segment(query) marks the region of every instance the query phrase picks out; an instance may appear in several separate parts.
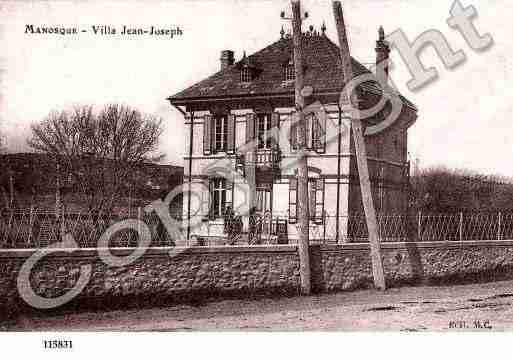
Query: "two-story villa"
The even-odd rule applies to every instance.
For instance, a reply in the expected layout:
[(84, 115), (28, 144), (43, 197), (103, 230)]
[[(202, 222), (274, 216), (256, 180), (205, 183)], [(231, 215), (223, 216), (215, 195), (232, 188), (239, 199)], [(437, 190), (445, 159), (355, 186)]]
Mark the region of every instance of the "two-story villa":
[[(220, 71), (167, 99), (184, 115), (187, 136), (184, 175), (185, 188), (190, 188), (191, 194), (183, 193), (184, 224), (193, 223), (187, 233), (188, 241), (224, 239), (223, 214), (228, 207), (237, 209), (248, 200), (231, 180), (210, 175), (206, 169), (221, 160), (244, 178), (251, 169), (256, 177), (256, 191), (253, 195), (256, 213), (272, 219), (271, 235), (278, 228), (285, 229), (290, 242), (296, 240), (297, 198), (296, 167), (285, 165), (287, 158), (295, 158), (297, 131), (292, 124), (292, 114), (295, 110), (294, 91), (295, 76), (292, 38), (282, 30), (278, 40), (258, 52), (235, 61), (233, 51), (225, 50), (221, 52)], [(339, 105), (339, 96), (345, 84), (339, 49), (326, 35), (324, 24), (319, 32), (311, 29), (302, 35), (303, 56), (305, 85), (313, 87), (313, 94), (306, 99), (308, 103), (321, 101), (328, 118), (322, 120), (313, 115), (307, 117), (307, 142), (308, 146), (310, 235), (311, 240), (334, 241), (349, 241), (348, 218), (363, 211), (350, 121)], [(392, 124), (377, 133), (365, 137), (374, 202), (378, 213), (404, 213), (407, 208), (407, 189), (409, 181), (409, 166), (407, 158), (407, 131), (417, 118), (417, 108), (401, 95), (395, 92), (402, 105), (400, 115)], [(371, 80), (361, 84), (362, 107), (370, 106), (378, 101), (382, 90), (376, 76), (382, 76), (382, 83), (388, 82), (388, 66), (381, 66)], [(390, 50), (381, 27), (376, 46), (376, 61), (386, 63)], [(266, 133), (276, 127), (288, 140), (281, 143), (269, 138)], [(353, 58), (354, 75), (371, 74), (368, 69)], [(383, 111), (363, 121), (367, 125), (379, 123), (387, 112), (386, 106)], [(238, 150), (250, 141), (257, 141), (251, 154)]]

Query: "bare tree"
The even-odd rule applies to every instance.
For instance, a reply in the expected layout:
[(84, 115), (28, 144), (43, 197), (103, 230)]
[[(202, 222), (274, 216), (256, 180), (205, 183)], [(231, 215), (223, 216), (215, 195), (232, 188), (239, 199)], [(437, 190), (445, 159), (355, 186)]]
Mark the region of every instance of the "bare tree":
[(47, 154), (56, 161), (57, 175), (60, 182), (72, 184), (76, 191), (86, 198), (89, 210), (102, 211), (110, 211), (115, 203), (136, 181), (137, 169), (141, 163), (158, 161), (163, 157), (156, 153), (159, 140), (162, 133), (162, 120), (154, 116), (145, 114), (129, 106), (112, 104), (106, 106), (97, 114), (91, 106), (80, 106), (73, 109), (50, 113), (43, 121), (32, 125), (32, 138), (27, 142), (33, 149)]

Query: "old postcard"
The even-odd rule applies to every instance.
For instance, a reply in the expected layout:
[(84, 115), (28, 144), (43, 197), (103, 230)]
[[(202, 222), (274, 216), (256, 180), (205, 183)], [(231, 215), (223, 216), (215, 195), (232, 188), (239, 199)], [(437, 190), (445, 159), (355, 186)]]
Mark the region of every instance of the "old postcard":
[[(508, 90), (512, 79), (513, 7), (508, 1), (453, 0), (430, 2), (413, 0), (145, 1), (32, 1), (1, 1), (0, 210), (0, 329), (6, 332), (191, 331), (291, 331), (485, 332), (513, 330), (513, 179), (511, 165), (513, 107)], [(43, 350), (67, 351), (77, 344), (63, 335), (44, 337)]]

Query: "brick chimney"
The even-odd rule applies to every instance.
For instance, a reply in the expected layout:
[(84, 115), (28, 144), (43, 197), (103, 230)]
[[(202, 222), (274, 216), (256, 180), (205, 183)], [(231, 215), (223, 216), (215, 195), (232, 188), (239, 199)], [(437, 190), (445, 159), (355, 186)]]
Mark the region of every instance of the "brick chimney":
[(385, 35), (384, 30), (382, 26), (380, 26), (378, 32), (378, 39), (376, 42), (376, 49), (375, 47), (376, 55), (376, 75), (381, 83), (388, 83), (389, 69), (389, 64), (388, 64), (390, 49), (388, 42), (385, 39)]
[(223, 70), (230, 66), (234, 64), (234, 52), (231, 50), (224, 50), (222, 51), (221, 52), (221, 58), (220, 56), (221, 64), (221, 70)]

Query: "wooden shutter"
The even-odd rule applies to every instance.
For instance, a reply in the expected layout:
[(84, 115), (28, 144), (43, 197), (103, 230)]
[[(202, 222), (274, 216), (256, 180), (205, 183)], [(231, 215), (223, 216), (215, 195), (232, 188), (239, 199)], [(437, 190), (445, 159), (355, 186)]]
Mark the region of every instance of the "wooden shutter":
[(291, 122), (289, 136), (289, 140), (291, 148), (291, 150), (297, 150), (298, 148), (298, 140), (297, 142), (298, 134), (298, 122), (294, 122), (294, 116), (291, 116)]
[[(271, 129), (278, 129), (279, 131), (280, 123), (280, 116), (278, 112), (273, 112), (271, 115)], [(276, 149), (278, 149), (279, 145), (279, 134), (278, 132), (278, 136), (273, 139), (273, 147)]]
[(231, 114), (230, 113), (227, 117), (227, 152), (231, 154), (235, 153), (235, 133), (236, 119), (235, 115)]
[(208, 155), (212, 153), (212, 122), (212, 116), (210, 115), (205, 115), (204, 118), (204, 126), (203, 141), (203, 145), (204, 155)]
[(315, 221), (319, 224), (323, 222), (324, 206), (324, 198), (325, 200), (324, 192), (325, 184), (324, 182), (324, 178), (318, 178), (317, 180), (316, 178), (315, 199)]
[(251, 113), (246, 115), (246, 143), (248, 143), (252, 141), (255, 137), (255, 114)]
[(320, 140), (320, 134), (319, 123), (318, 119), (314, 116), (312, 116), (312, 128), (313, 126), (312, 133), (312, 147), (317, 153), (321, 143)]
[(211, 181), (207, 179), (204, 182), (204, 189), (202, 195), (202, 215), (203, 215), (205, 219), (209, 219), (211, 216), (211, 202), (212, 184), (213, 186), (212, 181)]
[(316, 152), (320, 153), (324, 153), (326, 144), (325, 138), (326, 130), (326, 117), (322, 115), (319, 119), (316, 115), (313, 119), (313, 147)]
[(233, 204), (233, 179), (228, 179), (228, 177), (225, 181), (226, 195), (226, 199), (224, 211), (225, 210), (229, 207), (231, 207), (232, 211), (234, 211)]
[(291, 178), (289, 181), (289, 222), (292, 223), (296, 223), (297, 221), (297, 178)]
[(315, 219), (316, 199), (316, 183), (315, 179), (309, 179), (308, 184), (309, 197), (308, 198), (308, 207), (310, 221)]
[(305, 137), (306, 148), (308, 149), (312, 149), (313, 147), (313, 119), (313, 115), (306, 115), (305, 117), (304, 115), (305, 127)]

